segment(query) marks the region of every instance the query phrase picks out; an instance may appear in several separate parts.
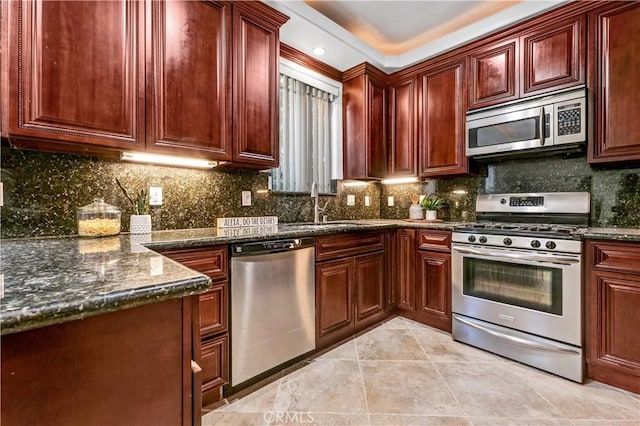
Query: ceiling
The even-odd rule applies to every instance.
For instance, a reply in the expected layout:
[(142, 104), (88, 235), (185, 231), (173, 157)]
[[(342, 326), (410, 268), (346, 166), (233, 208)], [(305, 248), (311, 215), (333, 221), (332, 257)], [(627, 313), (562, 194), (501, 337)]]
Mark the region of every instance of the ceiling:
[(530, 17), (563, 4), (567, 0), (431, 0), (397, 1), (381, 0), (263, 0), (292, 18), (282, 27), (280, 37), (282, 41), (310, 55), (315, 47), (323, 46), (327, 53), (317, 58), (342, 71), (365, 61), (389, 72), (406, 67)]

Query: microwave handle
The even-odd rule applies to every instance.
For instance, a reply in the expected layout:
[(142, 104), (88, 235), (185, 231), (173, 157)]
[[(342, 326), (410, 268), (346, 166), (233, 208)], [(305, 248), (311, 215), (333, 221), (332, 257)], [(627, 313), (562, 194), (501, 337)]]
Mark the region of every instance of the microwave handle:
[(540, 146), (544, 146), (545, 144), (545, 110), (544, 106), (541, 106), (540, 109), (539, 123), (540, 139)]

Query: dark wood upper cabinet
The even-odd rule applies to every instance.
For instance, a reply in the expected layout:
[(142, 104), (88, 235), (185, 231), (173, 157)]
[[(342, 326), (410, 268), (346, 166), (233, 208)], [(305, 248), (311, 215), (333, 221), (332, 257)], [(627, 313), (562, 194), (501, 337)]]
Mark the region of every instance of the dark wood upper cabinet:
[(419, 133), (418, 147), (419, 159), (419, 176), (428, 177), (466, 173), (468, 169), (468, 162), (465, 152), (465, 106), (464, 59), (459, 59), (436, 67), (427, 71), (420, 75), (420, 87), (421, 115), (418, 127)]
[(637, 101), (640, 97), (640, 86), (638, 82), (638, 72), (640, 65), (640, 2), (611, 2), (607, 8), (592, 12), (589, 16), (588, 58), (590, 71), (589, 86), (594, 94), (594, 134), (589, 139), (588, 160), (592, 163), (631, 161), (640, 161), (640, 113), (637, 107)]
[[(109, 1), (87, 2), (55, 1), (16, 1), (9, 4), (10, 16), (2, 19), (10, 22), (9, 35), (10, 44), (7, 54), (10, 70), (9, 88), (10, 92), (8, 134), (13, 137), (31, 138), (99, 145), (116, 148), (133, 148), (144, 143), (144, 5), (136, 1)], [(42, 148), (47, 150), (47, 143), (43, 142)]]
[(517, 59), (518, 39), (510, 39), (482, 47), (469, 54), (468, 85), (469, 89), (468, 98), (469, 109), (489, 106), (519, 98), (519, 64)]
[(389, 129), (390, 136), (388, 142), (388, 163), (387, 176), (391, 177), (406, 176), (416, 176), (417, 172), (417, 122), (418, 118), (417, 99), (417, 78), (413, 77), (408, 79), (389, 83)]
[(585, 20), (583, 15), (570, 20), (558, 23), (529, 32), (520, 37), (520, 54), (522, 75), (521, 96), (526, 96), (585, 83)]
[(148, 68), (150, 114), (147, 121), (149, 126), (147, 146), (150, 150), (168, 152), (174, 154), (181, 151), (188, 156), (200, 156), (220, 160), (231, 160), (231, 4), (222, 2), (186, 1), (155, 2), (150, 3), (152, 20), (151, 64)]
[(234, 82), (233, 86), (234, 114), (233, 161), (268, 167), (277, 167), (279, 162), (279, 89), (279, 28), (288, 18), (260, 2), (235, 2), (233, 14), (233, 56)]
[(363, 63), (344, 72), (343, 77), (343, 175), (344, 179), (383, 179), (386, 174), (387, 153), (386, 144), (387, 114), (386, 116), (387, 102), (386, 74), (367, 63)]

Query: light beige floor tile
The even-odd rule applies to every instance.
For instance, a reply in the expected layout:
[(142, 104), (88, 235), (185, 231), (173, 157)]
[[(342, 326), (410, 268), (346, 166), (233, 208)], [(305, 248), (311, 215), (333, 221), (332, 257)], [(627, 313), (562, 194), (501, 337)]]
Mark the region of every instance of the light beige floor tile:
[(361, 377), (357, 361), (320, 359), (300, 369), (283, 378), (274, 407), (274, 411), (282, 412), (293, 411), (305, 412), (309, 411), (316, 412), (354, 414), (366, 414), (367, 412)]
[(351, 340), (318, 357), (318, 359), (336, 359), (357, 360), (356, 346), (354, 340)]
[(571, 426), (571, 422), (567, 419), (537, 419), (515, 418), (485, 417), (487, 418), (473, 417), (468, 418), (474, 426)]
[(635, 399), (626, 392), (620, 389), (596, 382), (591, 382), (583, 385), (515, 363), (511, 364), (504, 363), (513, 371), (525, 380), (534, 390), (548, 401), (562, 413), (564, 417), (572, 419), (589, 419), (634, 420), (640, 425), (640, 400)]
[(376, 328), (389, 329), (406, 329), (408, 328), (407, 324), (402, 317), (395, 317), (390, 320), (385, 322), (378, 327)]
[(571, 420), (571, 424), (575, 426), (639, 426), (640, 422), (632, 420), (601, 420), (603, 419), (597, 420), (598, 419), (590, 420), (577, 420), (573, 419), (575, 420)]
[(280, 380), (277, 380), (233, 402), (218, 409), (217, 411), (234, 412), (265, 412), (274, 410), (274, 405), (280, 382)]
[(371, 415), (371, 425), (374, 426), (470, 426), (472, 425), (465, 417), (453, 417), (431, 416), (407, 415)]
[(431, 328), (425, 325), (409, 319), (407, 318), (403, 318), (408, 328), (414, 329), (416, 328), (420, 329)]
[(265, 419), (270, 413), (232, 412), (215, 410), (202, 417), (202, 426), (264, 426), (269, 424)]
[(446, 416), (463, 416), (464, 414), (455, 400), (445, 386), (437, 372), (429, 362), (403, 361), (360, 361), (369, 411), (372, 414), (412, 414)]
[(502, 358), (477, 348), (472, 347), (462, 343), (456, 342), (452, 339), (451, 335), (426, 328), (422, 329), (411, 329), (414, 335), (426, 353), (428, 358), (432, 361), (437, 362), (503, 362)]
[(370, 426), (369, 420), (367, 415), (338, 414), (324, 413), (311, 413), (301, 413), (300, 417), (296, 421), (295, 413), (287, 418), (285, 413), (280, 414), (283, 421), (270, 423), (275, 426), (289, 426), (293, 425), (300, 426)]
[(427, 360), (427, 357), (410, 330), (396, 329), (385, 329), (377, 328), (361, 336), (356, 339), (356, 344), (359, 360)]
[(511, 371), (507, 363), (433, 363), (438, 371), (466, 414), (471, 417), (507, 417), (530, 418), (559, 418), (563, 417), (559, 412), (532, 389), (526, 381)]

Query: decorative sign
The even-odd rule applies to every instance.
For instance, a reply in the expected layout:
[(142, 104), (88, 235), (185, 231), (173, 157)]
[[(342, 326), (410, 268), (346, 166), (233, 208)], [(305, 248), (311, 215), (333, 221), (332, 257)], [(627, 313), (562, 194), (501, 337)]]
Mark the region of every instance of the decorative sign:
[(217, 218), (217, 228), (229, 228), (248, 227), (252, 227), (273, 226), (278, 224), (278, 216), (264, 216), (262, 217), (239, 217), (221, 218)]
[(217, 236), (222, 237), (233, 237), (256, 236), (273, 234), (278, 232), (278, 225), (270, 225), (268, 226), (246, 227), (224, 228), (218, 228)]

